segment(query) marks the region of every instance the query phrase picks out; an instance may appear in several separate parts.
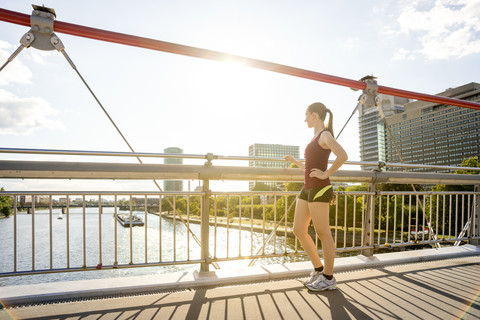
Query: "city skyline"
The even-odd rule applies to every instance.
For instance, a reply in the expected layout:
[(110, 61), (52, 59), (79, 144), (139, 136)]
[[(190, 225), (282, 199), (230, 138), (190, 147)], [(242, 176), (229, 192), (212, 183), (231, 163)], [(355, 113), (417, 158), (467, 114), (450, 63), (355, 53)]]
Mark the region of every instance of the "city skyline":
[[(393, 4), (373, 0), (369, 5), (344, 1), (321, 3), (308, 1), (301, 5), (285, 1), (275, 2), (275, 6), (251, 1), (231, 3), (216, 1), (175, 4), (165, 1), (140, 1), (135, 4), (86, 2), (79, 8), (63, 1), (53, 0), (42, 4), (56, 10), (57, 20), (251, 57), (358, 80), (369, 73), (377, 76), (378, 84), (431, 94), (478, 80), (480, 46), (478, 17), (480, 13), (478, 1), (400, 1)], [(343, 87), (280, 75), (235, 64), (207, 61), (57, 34), (64, 43), (68, 54), (135, 149), (140, 152), (158, 152), (171, 145), (181, 146), (187, 154), (241, 155), (252, 142), (292, 145), (299, 145), (302, 153), (312, 134), (303, 121), (306, 107), (312, 102), (323, 101), (334, 113), (334, 127), (337, 133), (345, 123), (355, 107), (359, 93)], [(0, 131), (1, 147), (84, 150), (129, 151), (126, 146), (81, 82), (60, 53), (40, 51), (29, 47), (0, 73)], [(0, 37), (0, 60), (2, 64), (18, 46), (20, 37), (28, 31), (27, 27), (0, 22), (2, 33)], [(353, 160), (359, 160), (358, 131), (358, 114), (354, 115), (339, 140)], [(58, 181), (24, 181), (2, 180), (0, 184), (9, 190), (44, 189), (57, 189)], [(111, 182), (94, 185), (109, 189), (155, 189), (151, 182)], [(1, 3), (4, 9), (31, 14), (30, 2), (8, 0)], [(64, 182), (67, 189), (88, 189), (89, 181)], [(79, 157), (70, 157), (67, 161), (120, 161), (116, 159)], [(27, 156), (2, 154), (2, 159), (33, 159)], [(67, 160), (59, 156), (41, 156), (34, 160)], [(232, 162), (227, 165), (248, 165), (248, 162)], [(161, 162), (145, 158), (145, 162)]]

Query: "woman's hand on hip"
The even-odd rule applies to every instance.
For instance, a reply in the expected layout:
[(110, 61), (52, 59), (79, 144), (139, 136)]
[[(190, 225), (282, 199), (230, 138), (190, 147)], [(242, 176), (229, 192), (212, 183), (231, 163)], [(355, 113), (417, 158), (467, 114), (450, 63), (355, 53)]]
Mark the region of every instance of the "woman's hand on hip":
[(327, 173), (326, 172), (316, 168), (313, 168), (310, 173), (309, 176), (313, 178), (317, 178), (323, 180), (327, 179), (329, 177)]

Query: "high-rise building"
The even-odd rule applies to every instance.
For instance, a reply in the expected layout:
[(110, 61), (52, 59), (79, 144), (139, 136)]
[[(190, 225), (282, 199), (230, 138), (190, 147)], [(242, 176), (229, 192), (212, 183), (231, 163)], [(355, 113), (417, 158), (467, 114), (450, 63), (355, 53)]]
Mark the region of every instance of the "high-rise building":
[[(390, 116), (387, 120), (398, 148), (405, 163), (453, 166), (460, 166), (463, 159), (480, 155), (480, 111), (471, 109), (421, 101), (416, 101), (406, 104), (403, 113)], [(480, 83), (470, 83), (456, 88), (452, 88), (438, 94), (442, 96), (478, 102), (480, 101)], [(392, 163), (399, 163), (400, 159), (391, 138), (387, 135), (386, 142), (387, 146), (386, 153), (386, 161)], [(417, 169), (417, 171), (424, 171), (427, 169)]]
[[(371, 162), (386, 161), (386, 130), (384, 122), (379, 113), (377, 107), (371, 106), (359, 105), (359, 127), (360, 149), (360, 157), (361, 161)], [(404, 105), (410, 101), (409, 99), (403, 98), (380, 94), (382, 109), (386, 117), (395, 115), (404, 111)], [(374, 168), (369, 166), (362, 166), (362, 170), (368, 170)]]
[[(183, 181), (181, 180), (164, 180), (164, 191), (183, 191)], [(164, 148), (164, 153), (171, 154), (183, 154), (183, 149), (175, 147), (170, 147), (165, 149)], [(164, 158), (164, 164), (183, 164), (183, 159), (181, 158)]]
[[(299, 146), (292, 146), (276, 144), (259, 144), (257, 143), (249, 146), (249, 157), (276, 158), (282, 158), (287, 155), (291, 155), (295, 157), (295, 158), (299, 158)], [(270, 161), (267, 160), (263, 161), (249, 161), (249, 166), (254, 167), (282, 168), (288, 168), (290, 165), (290, 163), (286, 161)], [(284, 188), (282, 183), (267, 182), (266, 185), (273, 188)], [(254, 187), (255, 183), (250, 181), (250, 190)]]

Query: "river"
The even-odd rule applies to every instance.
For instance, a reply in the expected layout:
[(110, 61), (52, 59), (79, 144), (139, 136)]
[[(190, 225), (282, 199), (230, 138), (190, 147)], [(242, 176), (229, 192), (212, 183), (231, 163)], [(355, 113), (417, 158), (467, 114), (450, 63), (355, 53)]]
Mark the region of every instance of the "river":
[[(133, 227), (133, 251), (130, 253), (130, 228), (124, 228), (114, 219), (114, 208), (105, 207), (100, 216), (98, 208), (86, 208), (85, 220), (86, 250), (86, 266), (93, 267), (100, 263), (100, 252), (103, 265), (112, 265), (115, 260), (115, 224), (117, 228), (117, 248), (118, 261), (120, 265), (129, 263), (131, 254), (134, 263), (158, 263), (160, 255), (159, 242), (161, 238), (161, 249), (162, 261), (173, 261), (175, 252), (177, 262), (187, 260), (187, 229), (179, 219), (174, 225), (172, 220), (150, 214), (145, 218), (145, 212), (133, 212), (149, 223), (147, 227)], [(71, 269), (84, 266), (83, 231), (83, 208), (70, 208), (69, 217), (63, 214), (63, 219), (57, 219), (61, 209), (54, 209), (52, 216), (52, 245), (53, 268), (67, 268), (67, 255)], [(36, 275), (0, 277), (0, 286), (4, 286), (63, 281), (123, 277), (184, 271), (199, 270), (199, 264), (185, 265), (111, 269), (75, 272), (64, 272)], [(227, 257), (227, 239), (229, 256), (234, 257), (239, 255), (239, 242), (241, 241), (241, 255), (250, 255), (253, 240), (253, 255), (262, 246), (262, 233), (250, 232), (250, 225), (245, 225), (242, 230), (230, 229), (227, 237), (227, 229), (222, 227), (210, 227), (210, 254), (220, 258)], [(35, 246), (34, 261), (36, 270), (50, 269), (50, 251), (49, 210), (36, 210), (34, 217), (34, 242)], [(17, 271), (27, 271), (32, 269), (32, 215), (20, 211), (17, 215)], [(10, 272), (14, 271), (14, 216), (0, 220), (0, 235), (2, 246), (0, 265), (0, 273)], [(200, 259), (200, 248), (191, 235), (189, 255), (191, 260)], [(282, 263), (305, 258), (282, 257), (280, 258), (263, 259), (256, 263)], [(218, 263), (221, 268), (230, 268), (234, 266), (247, 266), (250, 260), (235, 261)], [(283, 253), (285, 240), (284, 236), (276, 236), (277, 253)], [(191, 223), (190, 228), (200, 239), (200, 225)], [(294, 251), (293, 239), (287, 238), (288, 252)], [(273, 253), (273, 240), (266, 248), (267, 253)], [(99, 219), (101, 218), (101, 248), (100, 250)], [(69, 229), (68, 255), (67, 252), (67, 221)], [(147, 239), (147, 250), (145, 250), (145, 231)], [(161, 223), (161, 236), (158, 230)], [(217, 244), (216, 253), (214, 245), (215, 241)]]

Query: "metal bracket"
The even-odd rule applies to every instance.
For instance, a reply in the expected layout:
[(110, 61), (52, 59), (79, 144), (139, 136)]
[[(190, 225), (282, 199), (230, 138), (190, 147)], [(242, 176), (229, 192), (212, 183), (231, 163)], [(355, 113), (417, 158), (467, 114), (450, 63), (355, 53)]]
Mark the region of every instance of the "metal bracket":
[(378, 164), (377, 168), (374, 168), (373, 171), (380, 172), (382, 172), (382, 168), (386, 166), (385, 162), (381, 161), (379, 161)]
[(56, 50), (61, 51), (65, 48), (61, 40), (56, 35), (54, 32), (54, 21), (56, 17), (56, 14), (54, 9), (41, 6), (32, 5), (33, 9), (30, 19), (31, 29), (20, 39), (20, 43), (25, 47), (33, 47), (37, 49), (47, 51)]
[(207, 160), (204, 165), (207, 167), (212, 167), (212, 160), (217, 159), (218, 157), (214, 155), (212, 154), (214, 153), (208, 153), (205, 155), (205, 159)]
[(378, 85), (376, 80), (376, 77), (372, 76), (366, 76), (359, 80), (362, 81), (366, 83), (367, 87), (363, 90), (363, 94), (358, 98), (358, 101), (362, 104), (368, 106), (375, 106), (380, 105), (380, 98), (377, 93), (378, 89)]

